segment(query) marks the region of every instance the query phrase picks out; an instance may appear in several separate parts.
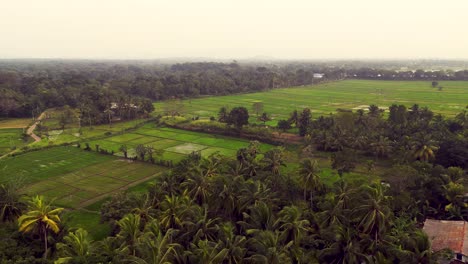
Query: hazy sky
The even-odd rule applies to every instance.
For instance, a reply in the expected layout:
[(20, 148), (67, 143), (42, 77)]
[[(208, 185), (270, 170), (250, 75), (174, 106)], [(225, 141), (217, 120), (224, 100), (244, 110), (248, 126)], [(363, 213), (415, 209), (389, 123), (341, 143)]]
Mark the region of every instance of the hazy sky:
[(278, 58), (308, 59), (319, 58), (468, 58), (468, 0), (280, 0), (83, 0), (0, 0), (0, 58), (149, 58), (188, 57), (239, 58), (262, 56)]

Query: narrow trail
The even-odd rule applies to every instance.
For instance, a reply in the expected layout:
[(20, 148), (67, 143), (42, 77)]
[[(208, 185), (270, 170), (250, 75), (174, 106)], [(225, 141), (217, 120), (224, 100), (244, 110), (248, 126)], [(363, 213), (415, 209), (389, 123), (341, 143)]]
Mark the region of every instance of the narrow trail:
[(43, 112), (29, 128), (28, 128), (26, 133), (33, 138), (35, 142), (41, 141), (41, 138), (37, 136), (34, 132), (35, 129), (39, 123), (44, 117), (45, 116), (45, 112)]

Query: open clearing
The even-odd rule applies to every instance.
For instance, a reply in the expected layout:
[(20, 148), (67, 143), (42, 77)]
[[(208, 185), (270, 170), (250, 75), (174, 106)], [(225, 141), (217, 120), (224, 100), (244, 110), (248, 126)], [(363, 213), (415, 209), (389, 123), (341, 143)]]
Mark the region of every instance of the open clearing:
[[(100, 148), (110, 152), (113, 151), (116, 155), (123, 156), (123, 153), (118, 149), (123, 145), (127, 145), (129, 158), (135, 156), (135, 147), (140, 144), (153, 147), (155, 149), (161, 149), (165, 151), (161, 159), (168, 160), (172, 160), (175, 164), (184, 158), (193, 151), (200, 151), (203, 156), (208, 156), (216, 152), (230, 157), (234, 156), (239, 148), (248, 146), (249, 141), (241, 139), (209, 134), (170, 128), (155, 128), (154, 124), (147, 124), (142, 127), (132, 132), (93, 141), (89, 142), (90, 147), (94, 150), (97, 143)], [(261, 151), (267, 151), (273, 147), (267, 144), (260, 144)], [(85, 147), (84, 143), (81, 147)]]
[[(264, 111), (271, 115), (276, 121), (271, 121), (270, 124), (275, 125), (277, 120), (287, 118), (292, 111), (296, 109), (310, 108), (315, 116), (319, 114), (329, 114), (339, 108), (346, 109), (352, 109), (366, 105), (375, 104), (381, 107), (388, 107), (392, 104), (403, 104), (409, 107), (415, 103), (422, 107), (426, 106), (436, 113), (453, 116), (462, 111), (468, 103), (468, 81), (440, 81), (439, 84), (443, 87), (442, 91), (432, 87), (430, 81), (383, 81), (361, 80), (346, 80), (311, 86), (277, 89), (264, 92), (224, 96), (215, 96), (184, 100), (184, 108), (183, 112), (189, 116), (198, 116), (202, 118), (216, 117), (219, 110), (223, 105), (231, 108), (237, 106), (245, 106), (251, 114), (251, 122), (258, 122), (253, 114), (252, 105), (254, 101), (261, 101), (264, 105)], [(159, 102), (154, 105), (157, 113), (163, 111), (164, 102)]]
[(113, 156), (98, 154), (94, 152), (85, 151), (72, 147), (58, 147), (32, 152), (0, 160), (0, 183), (12, 179), (24, 180), (25, 186), (22, 191), (29, 195), (41, 194), (51, 199), (55, 199), (54, 204), (69, 208), (80, 208), (93, 203), (118, 190), (123, 190), (152, 178), (166, 169), (150, 164), (123, 160)]

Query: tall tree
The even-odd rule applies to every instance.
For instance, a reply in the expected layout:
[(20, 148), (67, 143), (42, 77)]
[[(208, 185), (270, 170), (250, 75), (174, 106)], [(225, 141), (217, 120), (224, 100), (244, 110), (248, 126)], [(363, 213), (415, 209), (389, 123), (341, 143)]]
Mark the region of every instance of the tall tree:
[(228, 118), (228, 124), (233, 125), (238, 129), (240, 130), (243, 126), (248, 124), (249, 116), (248, 110), (244, 107), (234, 107), (230, 112)]
[(27, 212), (18, 219), (19, 231), (27, 233), (33, 232), (39, 234), (43, 238), (44, 244), (44, 258), (47, 258), (48, 244), (48, 236), (49, 230), (55, 233), (59, 233), (60, 229), (59, 225), (61, 220), (59, 216), (63, 209), (64, 208), (53, 208), (50, 204), (46, 202), (43, 196), (33, 196), (28, 203)]
[(306, 195), (308, 190), (309, 194), (309, 199), (311, 208), (313, 208), (313, 192), (323, 189), (323, 184), (320, 178), (320, 169), (316, 160), (306, 159), (301, 162), (299, 173), (303, 189), (304, 189), (304, 200), (307, 200)]
[(309, 129), (311, 122), (311, 112), (309, 108), (305, 108), (302, 112), (298, 120), (299, 134), (301, 136), (305, 136), (307, 133)]

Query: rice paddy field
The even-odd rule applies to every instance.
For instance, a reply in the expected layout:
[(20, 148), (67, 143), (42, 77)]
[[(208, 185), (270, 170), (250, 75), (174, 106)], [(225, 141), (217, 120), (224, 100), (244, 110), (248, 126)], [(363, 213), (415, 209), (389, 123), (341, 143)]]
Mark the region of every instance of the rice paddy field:
[[(443, 87), (441, 91), (432, 87), (430, 81), (383, 81), (361, 80), (346, 80), (310, 86), (278, 89), (263, 92), (235, 95), (211, 97), (184, 100), (184, 114), (190, 116), (198, 116), (202, 118), (216, 117), (219, 110), (223, 105), (231, 108), (237, 106), (245, 106), (251, 114), (251, 122), (258, 122), (253, 116), (252, 103), (260, 100), (264, 105), (264, 111), (271, 115), (275, 120), (287, 118), (292, 111), (296, 109), (310, 108), (315, 116), (327, 114), (334, 112), (339, 108), (346, 109), (366, 109), (368, 105), (375, 104), (381, 107), (388, 107), (392, 104), (403, 104), (409, 107), (415, 103), (422, 107), (427, 106), (433, 111), (448, 116), (453, 116), (462, 111), (468, 104), (468, 81), (440, 81), (439, 85)], [(163, 111), (164, 102), (157, 102), (155, 106), (156, 111)]]
[(38, 151), (30, 152), (20, 155), (0, 160), (0, 183), (13, 179), (22, 181), (25, 186), (21, 191), (26, 194), (33, 195), (40, 194), (50, 199), (54, 199), (54, 204), (68, 208), (81, 208), (94, 203), (117, 191), (123, 190), (149, 180), (166, 169), (151, 164), (120, 159), (114, 156), (100, 154), (93, 152), (81, 150), (75, 147), (56, 147)]
[[(169, 128), (156, 128), (154, 124), (146, 124), (146, 125), (132, 132), (93, 141), (89, 142), (90, 147), (94, 149), (97, 143), (102, 150), (113, 151), (117, 155), (122, 156), (123, 154), (119, 149), (121, 145), (126, 145), (128, 149), (128, 156), (132, 157), (136, 155), (135, 151), (135, 147), (140, 144), (158, 149), (164, 150), (163, 156), (157, 159), (172, 160), (175, 164), (194, 151), (200, 151), (203, 156), (208, 156), (216, 152), (227, 156), (231, 156), (235, 155), (238, 149), (249, 145), (249, 141), (241, 139), (209, 134)], [(265, 152), (274, 146), (266, 144), (261, 144), (260, 150)], [(86, 146), (82, 143), (82, 147)]]
[(31, 141), (27, 139), (23, 141), (23, 132), (24, 128), (28, 126), (32, 119), (26, 118), (14, 118), (10, 119), (0, 119), (0, 156), (9, 152), (14, 149), (22, 147)]

